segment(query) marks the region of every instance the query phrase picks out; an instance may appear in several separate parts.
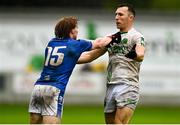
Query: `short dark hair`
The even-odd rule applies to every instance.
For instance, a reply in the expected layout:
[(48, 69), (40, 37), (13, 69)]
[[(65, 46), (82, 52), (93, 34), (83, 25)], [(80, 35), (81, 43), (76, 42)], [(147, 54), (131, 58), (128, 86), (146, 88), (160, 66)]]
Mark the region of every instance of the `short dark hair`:
[(69, 35), (72, 29), (74, 29), (77, 25), (77, 18), (72, 16), (68, 16), (70, 17), (64, 17), (59, 20), (55, 27), (55, 34), (56, 38), (69, 38), (70, 36)]
[(117, 8), (122, 7), (128, 7), (128, 11), (132, 13), (134, 16), (135, 18), (136, 14), (136, 13), (133, 5), (128, 3), (122, 3), (120, 4), (119, 4)]

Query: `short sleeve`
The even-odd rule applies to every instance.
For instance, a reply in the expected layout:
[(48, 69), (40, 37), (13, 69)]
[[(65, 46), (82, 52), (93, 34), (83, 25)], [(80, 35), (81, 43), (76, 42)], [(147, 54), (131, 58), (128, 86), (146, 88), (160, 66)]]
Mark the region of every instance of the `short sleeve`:
[(136, 44), (139, 45), (145, 46), (145, 42), (144, 37), (140, 37), (136, 40)]
[(79, 43), (80, 41), (80, 45), (79, 49), (81, 52), (88, 51), (92, 49), (92, 42), (91, 41), (83, 40), (78, 40)]
[(145, 40), (142, 34), (138, 33), (134, 35), (134, 39), (132, 40), (136, 43), (134, 44), (145, 46)]

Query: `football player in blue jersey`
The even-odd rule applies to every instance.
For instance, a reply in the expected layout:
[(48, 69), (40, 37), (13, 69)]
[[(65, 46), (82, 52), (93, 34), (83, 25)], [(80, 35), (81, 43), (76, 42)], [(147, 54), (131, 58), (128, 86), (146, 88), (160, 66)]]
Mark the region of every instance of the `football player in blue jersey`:
[(30, 119), (30, 123), (33, 124), (56, 124), (61, 123), (61, 119), (63, 110), (63, 105), (64, 97), (66, 86), (68, 83), (69, 78), (76, 64), (78, 59), (83, 52), (86, 51), (103, 47), (107, 45), (111, 42), (112, 38), (111, 37), (107, 37), (99, 38), (93, 41), (79, 40), (77, 40), (78, 30), (77, 23), (77, 19), (74, 17), (64, 17), (59, 20), (55, 27), (55, 38), (49, 41), (49, 42), (45, 50), (45, 59), (44, 66), (39, 79), (36, 82), (33, 89), (29, 105)]

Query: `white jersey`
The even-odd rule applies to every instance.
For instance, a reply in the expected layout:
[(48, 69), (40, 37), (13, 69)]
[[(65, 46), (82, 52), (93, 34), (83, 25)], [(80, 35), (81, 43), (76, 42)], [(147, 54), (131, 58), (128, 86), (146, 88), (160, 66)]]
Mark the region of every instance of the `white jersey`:
[(131, 50), (135, 44), (138, 44), (145, 45), (144, 38), (142, 34), (137, 31), (133, 28), (127, 32), (121, 33), (121, 36), (122, 38), (120, 43), (112, 46), (113, 47), (108, 48), (109, 58), (109, 62), (107, 70), (108, 71), (107, 84), (115, 84), (124, 83), (133, 85), (138, 86), (139, 78), (139, 73), (141, 62), (138, 62), (132, 59), (130, 59), (124, 56)]

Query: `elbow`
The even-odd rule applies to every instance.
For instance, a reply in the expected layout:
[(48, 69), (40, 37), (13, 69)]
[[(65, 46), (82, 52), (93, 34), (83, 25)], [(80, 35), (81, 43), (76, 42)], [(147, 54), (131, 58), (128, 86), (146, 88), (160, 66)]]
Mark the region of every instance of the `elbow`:
[(137, 57), (135, 59), (136, 61), (141, 62), (144, 60), (144, 53), (137, 53)]
[(136, 61), (141, 62), (145, 59), (144, 58), (142, 55), (141, 57), (137, 57)]

